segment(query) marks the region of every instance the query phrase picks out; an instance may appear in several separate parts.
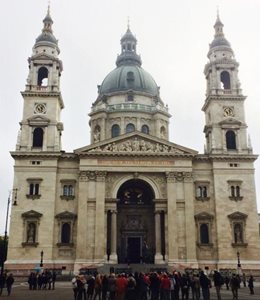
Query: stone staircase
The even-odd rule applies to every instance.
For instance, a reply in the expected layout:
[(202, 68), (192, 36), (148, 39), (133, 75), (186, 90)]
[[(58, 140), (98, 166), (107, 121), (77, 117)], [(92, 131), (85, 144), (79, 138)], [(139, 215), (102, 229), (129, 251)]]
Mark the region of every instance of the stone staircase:
[(163, 272), (168, 270), (168, 265), (166, 264), (106, 264), (104, 265), (99, 267), (98, 270), (99, 273), (106, 273), (104, 274), (115, 273), (117, 274), (122, 273), (128, 273), (126, 274), (137, 272), (142, 272), (146, 273), (156, 271), (161, 271)]

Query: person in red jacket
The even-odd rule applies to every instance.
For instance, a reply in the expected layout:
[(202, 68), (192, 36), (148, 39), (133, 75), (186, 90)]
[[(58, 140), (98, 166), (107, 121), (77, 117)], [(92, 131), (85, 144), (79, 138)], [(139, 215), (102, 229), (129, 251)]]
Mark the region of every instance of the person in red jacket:
[(171, 283), (169, 277), (168, 278), (167, 274), (164, 274), (161, 279), (161, 284), (160, 286), (162, 294), (162, 299), (160, 300), (170, 300), (170, 295)]

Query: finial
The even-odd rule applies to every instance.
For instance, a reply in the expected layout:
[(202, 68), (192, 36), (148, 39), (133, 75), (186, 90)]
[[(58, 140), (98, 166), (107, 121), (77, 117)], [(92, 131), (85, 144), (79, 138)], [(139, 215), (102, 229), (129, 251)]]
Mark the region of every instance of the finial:
[(219, 6), (217, 6), (217, 20), (221, 19), (219, 17)]
[(50, 0), (48, 2), (48, 7), (47, 14), (50, 15)]
[(128, 15), (127, 20), (127, 30), (130, 30), (130, 17)]

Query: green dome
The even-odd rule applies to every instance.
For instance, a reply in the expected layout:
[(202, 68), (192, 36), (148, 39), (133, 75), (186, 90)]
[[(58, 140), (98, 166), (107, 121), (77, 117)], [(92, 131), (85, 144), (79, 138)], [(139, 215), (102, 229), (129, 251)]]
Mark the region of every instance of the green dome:
[(159, 89), (155, 81), (150, 74), (143, 69), (143, 68), (138, 65), (121, 65), (112, 71), (106, 76), (101, 85), (99, 90), (99, 94), (102, 95), (117, 92), (125, 91), (130, 90), (146, 93), (152, 96), (159, 96)]

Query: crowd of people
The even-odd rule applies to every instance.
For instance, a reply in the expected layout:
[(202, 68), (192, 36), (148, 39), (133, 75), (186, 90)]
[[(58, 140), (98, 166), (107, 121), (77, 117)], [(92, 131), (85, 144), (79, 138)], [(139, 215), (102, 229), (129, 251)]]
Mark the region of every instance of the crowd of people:
[(49, 289), (47, 290), (55, 289), (56, 276), (56, 272), (54, 271), (52, 272), (48, 270), (43, 270), (45, 271), (41, 273), (37, 272), (31, 272), (28, 278), (28, 283), (30, 291), (31, 290), (39, 290), (43, 289), (44, 290)]
[[(120, 274), (116, 275), (112, 273), (109, 275), (104, 274), (88, 275), (77, 275), (72, 280), (72, 284), (74, 300), (163, 300), (186, 300), (190, 299), (195, 300), (210, 300), (210, 291), (212, 287), (216, 290), (217, 299), (221, 300), (221, 290), (225, 284), (226, 288), (231, 290), (233, 299), (238, 299), (238, 291), (242, 281), (243, 285), (246, 275), (240, 276), (238, 274), (226, 275), (224, 276), (216, 270), (212, 274), (208, 274), (207, 270), (204, 271), (200, 270), (192, 273), (186, 272), (182, 273), (175, 271), (171, 273), (165, 272), (137, 273), (131, 274)], [(247, 281), (250, 292), (250, 294), (254, 294), (253, 276), (251, 275)]]

